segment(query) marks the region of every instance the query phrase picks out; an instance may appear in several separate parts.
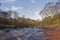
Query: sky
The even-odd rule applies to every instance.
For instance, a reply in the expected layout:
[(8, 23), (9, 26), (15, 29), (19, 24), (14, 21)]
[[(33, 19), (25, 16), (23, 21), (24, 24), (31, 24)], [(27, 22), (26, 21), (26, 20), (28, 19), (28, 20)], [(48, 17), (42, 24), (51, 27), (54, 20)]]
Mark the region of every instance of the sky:
[(22, 16), (26, 16), (24, 17), (32, 19), (37, 20), (37, 19), (42, 20), (41, 16), (39, 14), (42, 9), (43, 9), (46, 4), (46, 3), (51, 2), (57, 2), (57, 0), (0, 0), (1, 6), (0, 5), (1, 9), (6, 10), (13, 10), (19, 12), (19, 16), (21, 17)]

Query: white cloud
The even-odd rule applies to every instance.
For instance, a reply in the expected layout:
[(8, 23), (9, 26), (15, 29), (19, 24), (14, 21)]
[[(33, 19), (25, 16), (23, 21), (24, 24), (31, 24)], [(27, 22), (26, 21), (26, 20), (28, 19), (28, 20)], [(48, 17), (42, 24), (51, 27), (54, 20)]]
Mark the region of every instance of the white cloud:
[(40, 13), (40, 9), (38, 8), (36, 9), (30, 10), (26, 10), (27, 14), (26, 16), (31, 19), (35, 20), (39, 20), (37, 19), (42, 20), (42, 17), (38, 14)]
[[(25, 15), (25, 17), (28, 18), (35, 20), (40, 19), (38, 20), (42, 20), (42, 17), (39, 15), (40, 9), (36, 9), (30, 10), (23, 10), (25, 9), (21, 6), (10, 6), (12, 7), (7, 7), (1, 8), (6, 11), (6, 10), (10, 10), (17, 11), (22, 14), (19, 14), (19, 16)], [(27, 14), (25, 14), (25, 13), (26, 13)]]
[(17, 10), (22, 10), (23, 8), (24, 7), (16, 6), (12, 6), (11, 9), (12, 10), (16, 11)]
[(37, 1), (35, 0), (31, 0), (31, 3), (35, 3)]
[[(10, 10), (18, 12), (19, 15), (17, 16), (23, 16), (21, 15), (20, 14), (22, 10), (23, 12), (23, 7), (21, 6), (12, 6), (10, 7), (1, 7), (2, 10), (6, 11)], [(12, 17), (13, 17), (13, 16), (12, 15)]]
[(15, 2), (17, 0), (0, 0), (0, 2)]
[(37, 19), (42, 20), (42, 18), (39, 14), (40, 10), (36, 10), (32, 12), (34, 13), (33, 16), (30, 18), (37, 20)]
[(12, 6), (10, 7), (1, 7), (1, 9), (7, 11), (8, 10), (19, 11), (23, 9), (23, 7), (21, 6)]
[(15, 0), (6, 0), (6, 2), (13, 2), (17, 0)]

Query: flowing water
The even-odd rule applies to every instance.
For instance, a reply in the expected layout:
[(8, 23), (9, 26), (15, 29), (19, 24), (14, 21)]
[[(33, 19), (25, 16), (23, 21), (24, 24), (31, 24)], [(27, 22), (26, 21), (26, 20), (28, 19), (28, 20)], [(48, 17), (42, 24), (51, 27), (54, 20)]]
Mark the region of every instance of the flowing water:
[(32, 28), (13, 28), (9, 29), (1, 29), (0, 32), (0, 40), (46, 40), (47, 38), (46, 39), (47, 35), (43, 32), (45, 32), (45, 29)]

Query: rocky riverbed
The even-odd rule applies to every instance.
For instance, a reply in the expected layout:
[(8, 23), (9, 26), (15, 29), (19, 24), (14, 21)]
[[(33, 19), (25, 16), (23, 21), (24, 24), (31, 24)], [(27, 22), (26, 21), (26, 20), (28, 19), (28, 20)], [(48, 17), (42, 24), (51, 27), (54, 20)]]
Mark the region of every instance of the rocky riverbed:
[(0, 40), (47, 40), (47, 35), (43, 32), (45, 32), (45, 29), (32, 28), (14, 28), (10, 29), (1, 29), (0, 32)]

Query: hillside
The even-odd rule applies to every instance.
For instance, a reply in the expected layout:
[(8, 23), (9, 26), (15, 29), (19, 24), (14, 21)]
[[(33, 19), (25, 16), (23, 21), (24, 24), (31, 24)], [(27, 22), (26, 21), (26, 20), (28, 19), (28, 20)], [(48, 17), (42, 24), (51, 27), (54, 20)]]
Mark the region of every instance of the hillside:
[(42, 25), (40, 26), (44, 26), (46, 28), (55, 28), (60, 27), (60, 12), (59, 14), (55, 14), (52, 18), (51, 16), (47, 17), (44, 18), (41, 23)]
[(42, 26), (44, 28), (53, 28), (60, 27), (60, 2), (55, 2), (57, 3), (52, 2), (48, 2), (44, 7), (40, 13), (39, 13), (41, 17), (42, 15), (42, 19), (43, 19), (40, 26)]

